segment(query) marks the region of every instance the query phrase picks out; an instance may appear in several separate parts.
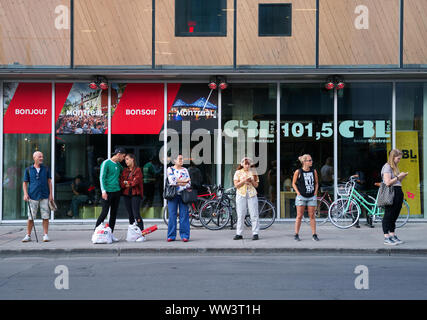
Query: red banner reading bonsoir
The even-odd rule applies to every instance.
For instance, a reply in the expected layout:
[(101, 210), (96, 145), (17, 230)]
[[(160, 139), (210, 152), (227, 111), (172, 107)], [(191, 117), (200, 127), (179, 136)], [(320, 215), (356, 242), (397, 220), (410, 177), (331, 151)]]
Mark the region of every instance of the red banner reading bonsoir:
[[(112, 119), (112, 134), (159, 134), (164, 124), (164, 84), (154, 83), (130, 83), (121, 85), (113, 86), (112, 90), (116, 90), (116, 95), (118, 103), (115, 109)], [(181, 84), (168, 84), (168, 102), (167, 104), (169, 112)], [(113, 110), (115, 103), (112, 98)]]

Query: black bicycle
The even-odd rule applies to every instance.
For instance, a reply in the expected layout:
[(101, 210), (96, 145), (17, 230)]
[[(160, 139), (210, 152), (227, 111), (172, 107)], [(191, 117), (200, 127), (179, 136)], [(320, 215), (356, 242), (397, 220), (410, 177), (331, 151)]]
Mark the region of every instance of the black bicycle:
[[(218, 186), (218, 190), (221, 195), (216, 199), (210, 200), (204, 203), (200, 210), (199, 215), (200, 221), (207, 229), (214, 230), (219, 230), (225, 227), (229, 223), (232, 230), (237, 220), (236, 208), (235, 199), (235, 188), (230, 188), (226, 190), (221, 186)], [(260, 229), (263, 230), (268, 228), (274, 223), (276, 216), (276, 211), (274, 205), (267, 199), (263, 197), (258, 197), (258, 208)], [(251, 227), (251, 221), (250, 216), (248, 213), (245, 217), (245, 222), (246, 226)]]

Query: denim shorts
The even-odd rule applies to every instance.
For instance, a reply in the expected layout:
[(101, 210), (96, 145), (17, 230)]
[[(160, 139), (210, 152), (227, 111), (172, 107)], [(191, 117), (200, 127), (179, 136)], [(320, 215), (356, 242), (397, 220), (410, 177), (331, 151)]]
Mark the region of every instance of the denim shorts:
[(295, 203), (296, 206), (312, 206), (316, 207), (317, 205), (317, 197), (316, 195), (312, 197), (304, 197), (300, 195), (299, 194), (296, 198)]

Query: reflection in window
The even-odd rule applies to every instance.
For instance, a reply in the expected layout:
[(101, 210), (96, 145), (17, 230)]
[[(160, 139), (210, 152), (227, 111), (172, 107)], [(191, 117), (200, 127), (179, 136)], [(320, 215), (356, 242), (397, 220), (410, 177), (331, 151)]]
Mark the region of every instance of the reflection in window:
[(322, 195), (325, 192), (333, 193), (333, 94), (329, 91), (324, 90), (322, 84), (283, 84), (281, 87), (281, 105), (280, 124), (281, 142), (280, 146), (281, 164), (280, 180), (281, 218), (296, 218), (295, 201), (296, 194), (292, 187), (292, 179), (294, 171), (302, 167), (297, 158), (305, 154), (310, 154), (313, 160), (313, 168), (317, 171), (321, 188), (319, 190)]
[(173, 165), (172, 160), (175, 159), (179, 152), (183, 153), (185, 167), (190, 166), (189, 171), (191, 179), (194, 180), (199, 187), (198, 192), (203, 194), (205, 190), (202, 185), (205, 184), (211, 185), (216, 183), (216, 152), (215, 148), (216, 130), (218, 127), (218, 91), (211, 91), (206, 84), (184, 83), (186, 84), (168, 84), (168, 95), (172, 102), (168, 109), (167, 121), (168, 133), (168, 166)]
[(56, 112), (57, 116), (55, 128), (56, 135), (55, 144), (55, 198), (58, 203), (58, 209), (55, 219), (96, 219), (101, 211), (101, 194), (99, 182), (99, 174), (102, 161), (106, 159), (107, 155), (108, 106), (108, 90), (93, 90), (87, 87), (87, 83), (61, 83), (55, 85), (56, 99)]
[(61, 135), (56, 135), (55, 156), (55, 198), (58, 204), (58, 210), (54, 219), (94, 219), (98, 218), (101, 208), (101, 194), (99, 182), (100, 166), (107, 156), (107, 135), (88, 135), (65, 134)]
[(226, 36), (226, 19), (227, 11), (226, 0), (211, 0), (207, 1), (193, 0), (175, 0), (175, 36)]
[(25, 169), (34, 163), (33, 158), (34, 151), (41, 151), (44, 155), (44, 165), (50, 167), (51, 149), (50, 144), (51, 136), (48, 134), (4, 134), (3, 148), (3, 220), (12, 220), (27, 219), (27, 207), (23, 197), (23, 191), (22, 186)]
[(242, 85), (234, 84), (222, 93), (222, 121), (224, 134), (223, 161), (222, 169), (223, 171), (223, 184), (227, 187), (233, 186), (233, 177), (238, 165), (243, 157), (248, 156), (254, 161), (260, 181), (259, 186), (257, 189), (259, 195), (267, 197), (275, 206), (276, 202), (276, 179), (277, 175), (276, 146), (276, 85), (272, 84), (260, 85)]
[[(160, 150), (163, 146), (163, 142), (159, 140), (159, 135), (137, 135), (115, 134), (111, 136), (113, 149), (120, 147), (125, 148), (126, 152), (135, 155), (136, 163), (141, 169), (143, 174), (143, 199), (141, 203), (140, 213), (143, 219), (162, 218), (161, 213), (163, 205), (163, 164), (160, 162), (159, 155)], [(119, 206), (117, 218), (122, 219), (128, 219), (128, 214), (123, 200), (121, 200)], [(125, 162), (121, 163), (125, 168)]]
[(292, 32), (292, 4), (259, 4), (259, 36), (291, 36)]
[(392, 103), (392, 84), (388, 83), (384, 84), (380, 83), (363, 84), (349, 83), (344, 90), (341, 90), (338, 98), (338, 124), (339, 128), (338, 143), (338, 152), (339, 156), (338, 161), (338, 179), (345, 182), (351, 175), (356, 174), (362, 177), (361, 182), (358, 187), (360, 191), (376, 196), (377, 190), (373, 183), (381, 181), (381, 168), (387, 160), (387, 152), (391, 146), (391, 125)]
[(420, 218), (424, 216), (424, 207), (427, 195), (425, 194), (424, 184), (427, 178), (427, 174), (425, 168), (425, 147), (427, 142), (427, 138), (424, 133), (427, 128), (424, 115), (427, 111), (427, 83), (397, 83), (396, 88), (396, 147), (403, 152), (402, 159), (399, 164), (399, 169), (404, 172), (409, 172), (408, 176), (402, 181), (402, 189), (405, 196), (405, 200), (409, 203), (411, 217)]

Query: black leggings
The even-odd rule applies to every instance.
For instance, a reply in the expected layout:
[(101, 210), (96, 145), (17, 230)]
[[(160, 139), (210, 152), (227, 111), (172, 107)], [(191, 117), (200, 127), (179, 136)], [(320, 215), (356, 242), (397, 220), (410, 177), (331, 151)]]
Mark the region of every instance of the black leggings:
[(402, 208), (403, 199), (404, 195), (403, 196), (402, 188), (399, 186), (394, 186), (394, 195), (393, 204), (390, 206), (386, 206), (384, 216), (382, 222), (382, 226), (384, 234), (393, 233), (395, 230), (396, 221), (399, 216), (400, 212)]
[(111, 207), (110, 213), (109, 226), (113, 232), (116, 220), (117, 212), (119, 204), (121, 194), (120, 190), (116, 192), (107, 192), (107, 200), (101, 199), (102, 210), (100, 215), (98, 219), (97, 220), (95, 228), (99, 226), (105, 219), (107, 217), (110, 207)]
[(144, 229), (144, 224), (140, 214), (141, 197), (138, 195), (134, 196), (130, 196), (124, 195), (123, 197), (125, 201), (125, 205), (128, 212), (129, 218), (129, 223), (132, 224), (136, 221), (139, 228), (142, 230)]

